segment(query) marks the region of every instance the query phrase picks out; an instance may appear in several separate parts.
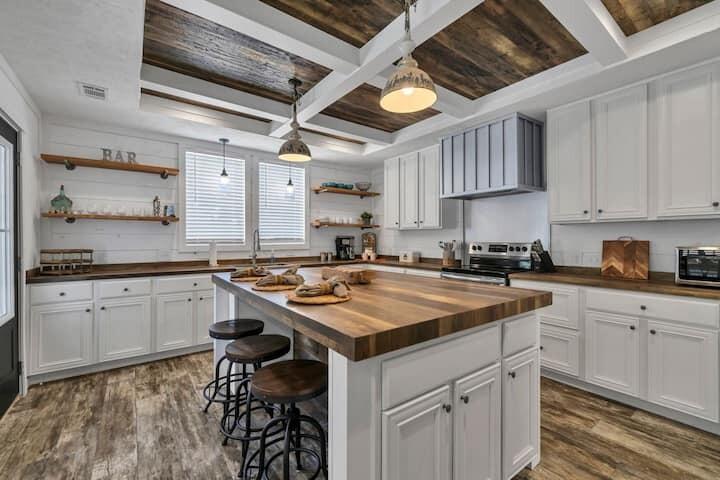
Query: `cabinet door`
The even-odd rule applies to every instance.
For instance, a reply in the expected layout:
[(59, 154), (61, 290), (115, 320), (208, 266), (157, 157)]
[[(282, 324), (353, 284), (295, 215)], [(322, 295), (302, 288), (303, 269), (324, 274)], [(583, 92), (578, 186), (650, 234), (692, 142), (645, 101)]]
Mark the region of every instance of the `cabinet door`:
[(150, 353), (151, 349), (151, 297), (140, 297), (128, 299), (100, 302), (98, 311), (99, 347), (99, 361), (107, 361), (135, 356)]
[(502, 415), (503, 451), (502, 449), (503, 479), (510, 479), (531, 462), (539, 452), (539, 381), (538, 350), (534, 348), (503, 360)]
[(446, 480), (451, 478), (451, 451), (452, 447), (451, 428), (452, 409), (449, 386), (444, 386), (434, 391), (382, 413), (382, 480)]
[(500, 364), (494, 366), (461, 379), (455, 383), (454, 450), (454, 480), (499, 480), (501, 473), (501, 457), (500, 453), (501, 429), (500, 402), (501, 401)]
[(212, 340), (209, 335), (209, 327), (214, 321), (214, 294), (212, 290), (198, 293), (194, 296), (197, 300), (195, 304), (196, 312), (196, 344), (212, 343)]
[(434, 229), (441, 228), (440, 197), (440, 181), (439, 177), (440, 171), (439, 152), (437, 146), (420, 152), (419, 156), (420, 178), (419, 203), (420, 207), (419, 224), (420, 228), (429, 229)]
[(418, 193), (419, 177), (418, 153), (413, 153), (400, 157), (400, 229), (417, 229), (419, 226), (419, 198)]
[(541, 366), (553, 370), (574, 376), (579, 376), (579, 332), (569, 329), (547, 325), (541, 325), (540, 345), (541, 353)]
[(548, 113), (548, 187), (550, 194), (550, 216), (552, 222), (572, 222), (589, 221), (591, 217), (591, 149), (590, 106), (589, 102), (581, 102)]
[(595, 139), (594, 145), (595, 151), (596, 218), (600, 220), (609, 219), (634, 219), (647, 218), (647, 85), (641, 85), (602, 97), (593, 101), (593, 120)]
[(648, 321), (648, 400), (661, 405), (716, 422), (718, 418), (718, 332), (682, 327), (654, 321)]
[(386, 228), (397, 229), (400, 224), (400, 177), (399, 158), (385, 160), (384, 171), (384, 192), (383, 196), (384, 202), (385, 219), (384, 223)]
[(31, 309), (31, 364), (33, 373), (42, 373), (88, 365), (93, 362), (93, 304), (88, 302), (78, 303), (50, 304), (42, 306), (36, 306)]
[(184, 293), (178, 294), (157, 295), (156, 300), (157, 313), (156, 316), (156, 347), (157, 351), (162, 351), (185, 347), (192, 345), (194, 332), (193, 325), (193, 293)]
[(658, 177), (657, 192), (659, 217), (715, 214), (720, 214), (720, 179), (720, 139), (717, 134), (720, 123), (719, 66), (715, 64), (683, 72), (660, 79), (653, 84), (655, 90), (654, 141), (658, 163)]
[(639, 395), (639, 347), (638, 318), (620, 315), (590, 311), (586, 311), (586, 380), (592, 383), (627, 394), (635, 396)]

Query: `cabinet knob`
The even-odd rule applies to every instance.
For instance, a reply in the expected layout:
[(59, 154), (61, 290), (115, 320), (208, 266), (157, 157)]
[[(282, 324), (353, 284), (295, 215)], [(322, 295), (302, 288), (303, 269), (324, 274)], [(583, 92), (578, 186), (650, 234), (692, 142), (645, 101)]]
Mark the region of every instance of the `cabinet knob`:
[(417, 224), (419, 222), (415, 221), (414, 220), (414, 224)]
[(399, 222), (395, 222), (395, 225), (399, 225)]
[(66, 293), (64, 292), (59, 292), (59, 296), (62, 297), (66, 295)]
[(190, 298), (188, 298), (188, 302), (191, 302), (193, 300)]
[(85, 309), (85, 311), (86, 313), (90, 313), (92, 311), (90, 310), (92, 309), (89, 308)]
[(583, 214), (587, 215), (589, 212), (588, 210), (583, 210)]
[(468, 404), (469, 402), (469, 395), (463, 395), (459, 398), (464, 402), (462, 403)]
[(197, 287), (198, 285), (195, 281), (193, 284), (194, 287)]
[(512, 378), (516, 378), (516, 373), (515, 371), (511, 371), (507, 374)]
[(629, 328), (634, 331), (636, 328), (634, 325), (630, 325)]
[(603, 209), (598, 209), (598, 213), (602, 214), (603, 213)]
[(124, 288), (123, 289), (124, 292), (129, 292), (129, 288), (126, 287)]
[(543, 348), (545, 347), (541, 346), (539, 348), (541, 351), (545, 349)]
[(204, 297), (199, 297), (199, 301), (203, 301), (204, 299)]
[(713, 207), (717, 207), (720, 206), (720, 202), (716, 201), (715, 200), (712, 204)]
[(106, 311), (106, 307), (104, 306), (103, 305), (100, 309), (104, 311), (105, 309)]
[(452, 409), (452, 406), (449, 404), (445, 404), (444, 403), (443, 408), (445, 411), (445, 412), (450, 413)]
[(646, 311), (647, 309), (646, 305), (641, 305), (640, 308), (642, 311)]
[(650, 334), (655, 335), (657, 333), (655, 329), (651, 329), (650, 332)]

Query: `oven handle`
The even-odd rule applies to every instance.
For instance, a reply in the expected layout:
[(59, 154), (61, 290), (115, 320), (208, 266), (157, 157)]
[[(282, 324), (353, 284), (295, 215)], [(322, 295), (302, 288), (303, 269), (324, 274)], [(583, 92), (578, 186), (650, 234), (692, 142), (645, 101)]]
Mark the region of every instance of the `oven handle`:
[(441, 273), (441, 278), (456, 280), (469, 281), (479, 283), (491, 283), (497, 285), (504, 286), (505, 282), (503, 279), (491, 277), (483, 276), (462, 275), (447, 273)]

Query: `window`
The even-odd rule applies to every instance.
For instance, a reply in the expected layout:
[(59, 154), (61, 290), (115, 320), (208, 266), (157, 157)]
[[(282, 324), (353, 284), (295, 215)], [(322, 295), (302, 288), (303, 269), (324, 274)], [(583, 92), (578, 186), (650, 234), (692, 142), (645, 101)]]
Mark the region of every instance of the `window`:
[[(258, 203), (259, 217), (258, 226), (261, 240), (265, 241), (270, 244), (304, 245), (306, 237), (306, 202), (305, 169), (292, 166), (260, 162), (258, 166)], [(288, 193), (287, 184), (290, 177), (294, 187), (292, 193)]]
[(14, 282), (13, 249), (13, 193), (14, 189), (13, 182), (12, 146), (0, 137), (0, 326), (14, 317)]
[(221, 185), (220, 178), (223, 161), (222, 156), (191, 152), (185, 152), (185, 244), (189, 246), (194, 245), (207, 245), (212, 239), (220, 244), (244, 244), (246, 219), (245, 191), (246, 187), (245, 176), (245, 161), (241, 159), (226, 157), (226, 169), (230, 179), (229, 183)]

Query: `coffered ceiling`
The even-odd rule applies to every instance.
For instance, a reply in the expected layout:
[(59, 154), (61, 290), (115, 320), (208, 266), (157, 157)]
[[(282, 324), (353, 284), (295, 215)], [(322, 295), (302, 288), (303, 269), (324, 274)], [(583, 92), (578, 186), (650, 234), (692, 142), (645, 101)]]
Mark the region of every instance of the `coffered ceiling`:
[(693, 9), (711, 2), (713, 0), (601, 0), (626, 36), (629, 36), (658, 24)]

